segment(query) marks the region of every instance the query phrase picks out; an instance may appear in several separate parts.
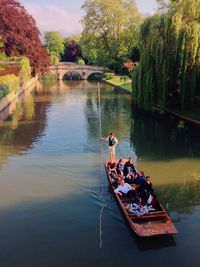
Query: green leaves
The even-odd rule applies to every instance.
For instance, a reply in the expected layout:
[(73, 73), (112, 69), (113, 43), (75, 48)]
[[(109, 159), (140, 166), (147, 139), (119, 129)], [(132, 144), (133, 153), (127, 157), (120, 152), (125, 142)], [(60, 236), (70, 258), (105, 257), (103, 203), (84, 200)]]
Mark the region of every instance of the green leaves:
[(199, 81), (200, 77), (200, 5), (200, 1), (190, 0), (181, 0), (179, 1), (171, 1), (166, 12), (156, 15), (145, 20), (141, 28), (139, 40), (141, 48), (141, 59), (140, 64), (133, 76), (133, 82), (135, 101), (138, 106), (148, 109), (155, 105), (167, 106), (174, 97), (176, 104), (183, 109), (192, 104), (195, 97), (200, 95)]
[(58, 63), (61, 57), (61, 55), (64, 51), (64, 41), (60, 33), (58, 32), (46, 32), (44, 36), (44, 40), (45, 46), (47, 49), (49, 53), (51, 58), (51, 62), (54, 64)]
[(83, 51), (84, 56), (94, 59), (92, 60), (97, 64), (102, 64), (108, 67), (110, 60), (117, 60), (127, 54), (134, 47), (137, 42), (138, 32), (141, 21), (141, 17), (139, 13), (136, 8), (135, 1), (131, 0), (127, 1), (123, 0), (109, 0), (111, 1), (103, 0), (86, 0), (82, 6), (86, 13), (86, 14), (82, 20), (83, 28), (84, 28), (82, 37), (81, 42), (81, 47)]

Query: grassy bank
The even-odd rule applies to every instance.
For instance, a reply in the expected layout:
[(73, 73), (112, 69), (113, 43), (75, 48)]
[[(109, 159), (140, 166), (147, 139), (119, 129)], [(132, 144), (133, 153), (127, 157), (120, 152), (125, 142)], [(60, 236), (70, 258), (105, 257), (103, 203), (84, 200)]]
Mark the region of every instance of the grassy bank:
[(104, 81), (106, 81), (115, 86), (119, 86), (131, 92), (132, 92), (132, 80), (126, 76), (114, 76), (111, 78)]

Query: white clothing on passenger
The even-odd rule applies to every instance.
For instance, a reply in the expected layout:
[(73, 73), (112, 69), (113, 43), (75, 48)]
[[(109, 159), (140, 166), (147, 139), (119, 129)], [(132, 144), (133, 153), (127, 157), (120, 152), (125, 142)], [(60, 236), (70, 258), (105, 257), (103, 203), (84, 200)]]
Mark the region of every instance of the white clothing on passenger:
[(123, 184), (125, 185), (120, 185), (113, 191), (116, 193), (121, 192), (125, 194), (127, 194), (130, 190), (134, 189), (129, 185), (131, 184), (125, 183)]
[(133, 214), (137, 216), (141, 216), (145, 214), (149, 214), (148, 213), (156, 210), (153, 207), (152, 209), (152, 205), (148, 206), (147, 205), (143, 206), (141, 206), (135, 203), (131, 204), (130, 203), (127, 207), (128, 212)]

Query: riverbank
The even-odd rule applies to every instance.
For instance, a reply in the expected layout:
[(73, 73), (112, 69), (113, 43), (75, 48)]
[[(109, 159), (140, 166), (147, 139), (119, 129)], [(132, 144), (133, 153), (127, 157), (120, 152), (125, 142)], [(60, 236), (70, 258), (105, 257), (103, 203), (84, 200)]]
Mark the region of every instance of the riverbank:
[(36, 81), (40, 78), (37, 76), (36, 76), (34, 77), (23, 85), (18, 91), (19, 92), (12, 92), (10, 93), (0, 100), (0, 113), (5, 109), (14, 101), (25, 91), (28, 90), (32, 90), (35, 86)]
[[(188, 112), (187, 111), (183, 112), (181, 112), (174, 110), (168, 109), (157, 106), (155, 107), (180, 119), (191, 123), (196, 125), (200, 125), (200, 111), (199, 109), (195, 110), (192, 110)], [(128, 80), (125, 84), (122, 78), (124, 76), (115, 76), (108, 80), (104, 80), (104, 82), (115, 87), (118, 90), (122, 91), (127, 94), (132, 95), (132, 79)]]
[(117, 89), (121, 90), (125, 93), (126, 93), (130, 95), (132, 95), (132, 80), (130, 79), (127, 80), (123, 79), (123, 76), (115, 76), (110, 79), (108, 80), (102, 80), (106, 83), (113, 86)]

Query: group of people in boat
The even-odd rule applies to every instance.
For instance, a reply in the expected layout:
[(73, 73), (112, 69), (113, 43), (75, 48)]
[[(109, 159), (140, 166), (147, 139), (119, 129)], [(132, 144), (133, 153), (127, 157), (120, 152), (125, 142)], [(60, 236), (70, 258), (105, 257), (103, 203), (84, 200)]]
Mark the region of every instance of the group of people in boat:
[(123, 159), (120, 159), (117, 163), (115, 162), (110, 161), (107, 165), (107, 170), (112, 180), (112, 184), (115, 188), (114, 192), (118, 194), (120, 196), (124, 196), (130, 199), (131, 202), (140, 206), (150, 205), (153, 207), (156, 199), (150, 178), (150, 176), (145, 176), (144, 172), (142, 171), (138, 171), (135, 167), (132, 159), (128, 157), (128, 159), (125, 163)]
[[(152, 184), (150, 180), (150, 176), (145, 176), (144, 171), (138, 171), (135, 167), (132, 159), (130, 158), (125, 162), (121, 158), (116, 164), (115, 155), (115, 149), (119, 142), (112, 131), (107, 137), (101, 137), (100, 139), (108, 142), (110, 161), (107, 165), (107, 170), (112, 180), (112, 183), (115, 188), (115, 193), (121, 196), (125, 196), (131, 199), (131, 203), (134, 203), (134, 212), (138, 212), (141, 207), (154, 207), (156, 202), (156, 196), (152, 187)], [(138, 209), (135, 207), (138, 206)]]

